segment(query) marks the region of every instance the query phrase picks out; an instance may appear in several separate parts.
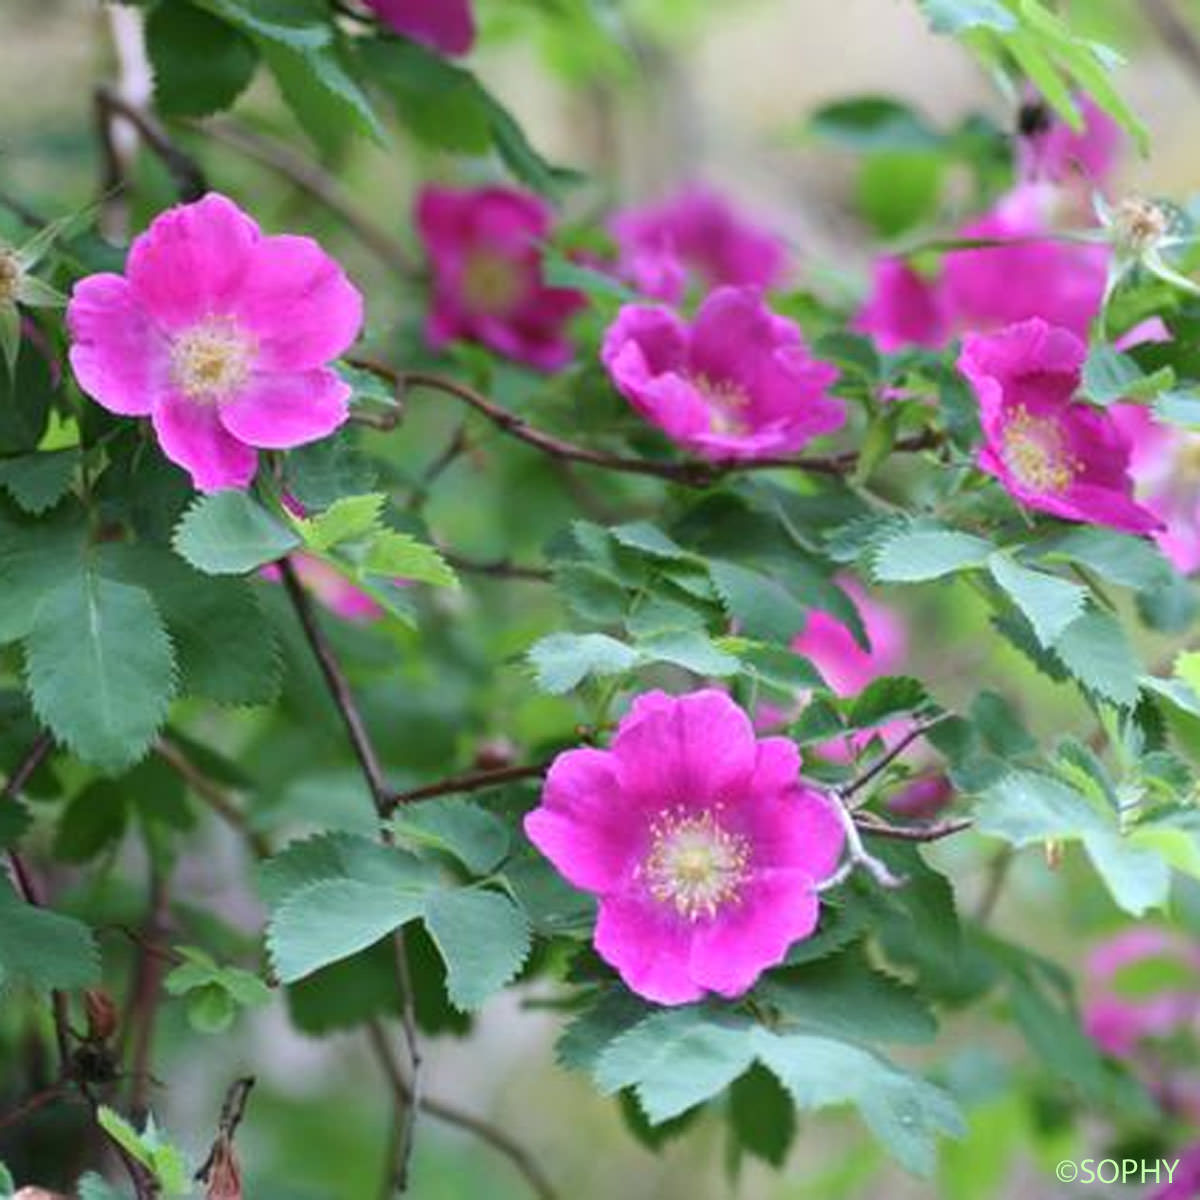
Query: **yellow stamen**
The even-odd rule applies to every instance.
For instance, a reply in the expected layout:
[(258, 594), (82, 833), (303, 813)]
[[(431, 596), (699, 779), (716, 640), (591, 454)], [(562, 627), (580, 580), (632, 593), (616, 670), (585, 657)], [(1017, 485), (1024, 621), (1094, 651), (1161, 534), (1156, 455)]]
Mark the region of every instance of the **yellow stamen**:
[(211, 401), (233, 394), (245, 383), (251, 369), (257, 348), (253, 338), (247, 336), (230, 318), (212, 317), (194, 326), (176, 337), (171, 348), (171, 379), (188, 398)]
[(699, 814), (680, 807), (661, 814), (653, 824), (650, 850), (637, 872), (656, 901), (674, 906), (679, 915), (692, 922), (705, 918), (712, 919), (723, 906), (738, 903), (740, 886), (746, 875), (750, 854), (747, 838), (723, 829), (712, 809)]

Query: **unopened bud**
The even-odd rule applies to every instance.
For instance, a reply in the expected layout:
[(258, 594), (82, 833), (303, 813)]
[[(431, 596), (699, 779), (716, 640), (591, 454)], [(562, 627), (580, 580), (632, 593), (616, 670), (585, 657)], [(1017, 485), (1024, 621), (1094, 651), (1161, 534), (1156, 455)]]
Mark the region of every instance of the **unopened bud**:
[(100, 989), (87, 989), (83, 997), (88, 1026), (88, 1037), (90, 1041), (103, 1042), (108, 1041), (117, 1030), (119, 1020), (116, 1006), (107, 992)]
[(214, 1147), (206, 1187), (206, 1200), (242, 1200), (243, 1194), (239, 1166), (231, 1140), (227, 1137), (221, 1136)]
[(475, 752), (474, 763), (475, 767), (481, 770), (491, 770), (498, 769), (512, 765), (516, 756), (515, 748), (509, 739), (502, 737), (496, 737), (487, 740), (480, 744)]

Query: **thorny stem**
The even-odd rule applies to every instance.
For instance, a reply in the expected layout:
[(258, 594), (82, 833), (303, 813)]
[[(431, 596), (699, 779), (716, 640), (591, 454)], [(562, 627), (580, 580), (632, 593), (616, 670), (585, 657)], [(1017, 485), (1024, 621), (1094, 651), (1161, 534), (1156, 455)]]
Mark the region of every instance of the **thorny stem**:
[[(619, 455), (585, 447), (550, 434), (531, 425), (518, 415), (494, 402), (469, 386), (446, 376), (423, 371), (404, 371), (370, 359), (352, 359), (352, 364), (391, 382), (400, 391), (409, 388), (424, 388), (440, 391), (465, 403), (485, 417), (502, 432), (560, 461), (577, 462), (608, 470), (659, 478), (689, 487), (706, 488), (727, 475), (740, 472), (776, 469), (793, 469), (838, 476), (851, 472), (860, 459), (856, 450), (823, 457), (788, 457), (710, 462), (697, 460), (665, 461)], [(932, 429), (895, 443), (893, 452), (912, 452), (936, 448), (941, 442), (941, 435)]]
[[(435, 1098), (426, 1096), (419, 1101), (420, 1109), (431, 1116), (473, 1134), (506, 1157), (525, 1178), (534, 1194), (542, 1200), (557, 1200), (555, 1190), (530, 1153), (501, 1129), (482, 1119)], [(367, 1032), (379, 1064), (388, 1082), (398, 1106), (411, 1103), (411, 1091), (391, 1050), (385, 1031), (377, 1019), (367, 1023)]]

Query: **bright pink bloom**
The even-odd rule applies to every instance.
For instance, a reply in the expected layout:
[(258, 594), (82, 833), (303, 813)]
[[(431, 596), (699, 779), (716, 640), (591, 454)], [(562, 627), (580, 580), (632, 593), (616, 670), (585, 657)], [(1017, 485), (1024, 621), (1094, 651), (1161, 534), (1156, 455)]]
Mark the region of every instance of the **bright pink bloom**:
[(1046, 121), (1027, 133), (1022, 133), (1018, 141), (1018, 170), (1023, 179), (1067, 184), (1081, 177), (1088, 185), (1099, 186), (1106, 181), (1117, 164), (1123, 146), (1123, 136), (1118, 124), (1086, 94), (1078, 94), (1074, 98), (1084, 122), (1084, 129), (1078, 133), (1053, 112), (1046, 110)]
[(1145, 405), (1118, 404), (1108, 410), (1119, 427), (1130, 441), (1132, 449), (1130, 468), (1138, 500), (1162, 522), (1162, 528), (1154, 535), (1163, 552), (1181, 573), (1192, 574), (1200, 570), (1200, 458), (1200, 436), (1159, 422)]
[(660, 307), (625, 305), (605, 335), (601, 357), (615, 385), (640, 413), (679, 444), (710, 460), (753, 459), (796, 452), (815, 437), (842, 427), (846, 406), (827, 392), (838, 376), (837, 368), (811, 357), (797, 325), (770, 312), (754, 288), (721, 288), (708, 296), (690, 326), (674, 313)]
[(1170, 1181), (1155, 1189), (1146, 1200), (1194, 1200), (1200, 1193), (1200, 1142), (1184, 1150), (1179, 1156), (1177, 1165), (1171, 1175)]
[(679, 698), (656, 692), (640, 695), (619, 727), (609, 750), (577, 749), (560, 755), (549, 770), (540, 806), (525, 818), (526, 834), (571, 884), (600, 897), (594, 947), (634, 992), (660, 1004), (683, 1004), (710, 992), (736, 997), (749, 989), (764, 970), (781, 962), (792, 944), (813, 934), (820, 910), (817, 886), (837, 868), (844, 838), (840, 819), (828, 798), (800, 782), (797, 747), (785, 738), (757, 739), (748, 716), (722, 691), (702, 690)]
[(682, 299), (691, 280), (707, 291), (720, 286), (755, 286), (766, 290), (779, 285), (787, 271), (788, 253), (781, 239), (751, 221), (715, 192), (692, 185), (664, 202), (626, 209), (614, 215), (609, 226), (619, 245), (621, 273), (644, 295), (672, 303)]
[(856, 318), (854, 328), (872, 336), (881, 351), (891, 353), (910, 346), (936, 349), (945, 345), (952, 333), (951, 318), (940, 283), (917, 272), (902, 259), (883, 256), (874, 265), (872, 290), (868, 301)]
[(211, 193), (199, 201), (162, 213), (130, 247), (125, 276), (98, 273), (77, 283), (66, 315), (73, 341), (70, 360), (81, 389), (112, 413), (150, 418), (165, 455), (188, 471), (201, 491), (246, 487), (255, 475), (258, 449), (286, 449), (321, 439), (346, 421), (351, 389), (327, 364), (351, 346), (362, 326), (363, 299), (335, 261), (311, 238), (267, 235), (229, 199)]
[(1052, 232), (1046, 215), (1047, 193), (1033, 185), (1011, 191), (993, 210), (957, 231), (960, 238), (1012, 241), (1014, 245), (952, 251), (946, 255), (943, 270), (944, 298), (956, 326), (962, 330), (989, 331), (1036, 316), (1086, 338), (1091, 321), (1100, 310), (1106, 285), (1109, 250), (1104, 246), (1070, 244), (1042, 236)]
[(381, 21), (400, 34), (448, 56), (466, 55), (472, 47), (476, 33), (471, 0), (366, 0), (367, 5), (374, 10)]
[(1050, 195), (1047, 189), (1029, 185), (1011, 191), (995, 208), (956, 231), (959, 238), (1014, 243), (947, 252), (938, 275), (926, 278), (901, 261), (885, 257), (876, 262), (871, 293), (856, 319), (855, 327), (873, 336), (881, 350), (888, 353), (910, 346), (940, 349), (958, 332), (994, 330), (1035, 316), (1085, 337), (1101, 305), (1106, 284), (1109, 249), (1104, 246), (1078, 245), (1055, 240), (1048, 216)]
[(426, 327), (428, 340), (437, 349), (457, 339), (474, 340), (510, 358), (544, 370), (556, 370), (570, 361), (573, 349), (563, 334), (566, 323), (586, 302), (580, 292), (549, 287), (544, 283), (541, 244), (551, 233), (552, 211), (546, 202), (531, 193), (500, 186), (461, 190), (427, 185), (419, 196), (415, 220), (430, 259), (433, 273), (433, 306)]
[[(351, 623), (364, 624), (380, 619), (384, 614), (384, 609), (364, 590), (348, 580), (334, 567), (316, 555), (300, 552), (291, 555), (290, 559), (297, 576), (305, 587), (322, 605), (336, 616)], [(262, 577), (278, 583), (281, 577), (278, 567), (269, 565), (261, 569)]]
[(1149, 533), (1160, 527), (1157, 518), (1133, 500), (1129, 441), (1107, 412), (1074, 399), (1087, 349), (1071, 332), (1033, 318), (995, 334), (967, 336), (958, 365), (977, 393), (985, 443), (978, 456), (979, 467), (998, 478), (1013, 497), (1025, 506), (1069, 520), (1107, 526), (1133, 533)]

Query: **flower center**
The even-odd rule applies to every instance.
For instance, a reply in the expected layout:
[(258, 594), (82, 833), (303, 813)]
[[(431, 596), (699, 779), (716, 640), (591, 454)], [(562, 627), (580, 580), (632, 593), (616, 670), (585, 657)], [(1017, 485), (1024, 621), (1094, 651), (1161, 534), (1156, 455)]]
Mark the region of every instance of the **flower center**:
[(744, 434), (747, 429), (746, 411), (750, 402), (744, 387), (729, 381), (714, 380), (700, 373), (692, 381), (700, 392), (709, 409), (711, 431), (720, 434)]
[(250, 372), (257, 347), (253, 339), (240, 330), (231, 318), (211, 317), (182, 333), (174, 341), (171, 348), (171, 380), (188, 398), (210, 401), (232, 394), (245, 383)]
[(463, 294), (471, 310), (487, 315), (503, 315), (513, 310), (524, 296), (525, 283), (521, 265), (492, 251), (480, 250), (469, 255), (463, 277)]
[(1069, 488), (1079, 468), (1064, 444), (1061, 427), (1051, 418), (1032, 416), (1023, 406), (1018, 406), (1005, 427), (1003, 454), (1005, 464), (1020, 483), (1031, 490), (1046, 493), (1057, 493)]
[(711, 810), (699, 815), (676, 808), (662, 814), (653, 822), (651, 848), (637, 872), (656, 901), (674, 906), (679, 915), (692, 922), (704, 917), (713, 918), (723, 906), (739, 901), (739, 888), (745, 877), (749, 858), (749, 846), (745, 838), (722, 828)]

